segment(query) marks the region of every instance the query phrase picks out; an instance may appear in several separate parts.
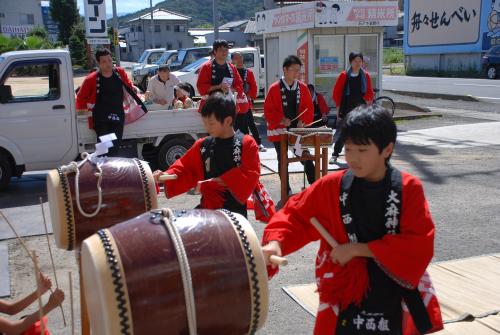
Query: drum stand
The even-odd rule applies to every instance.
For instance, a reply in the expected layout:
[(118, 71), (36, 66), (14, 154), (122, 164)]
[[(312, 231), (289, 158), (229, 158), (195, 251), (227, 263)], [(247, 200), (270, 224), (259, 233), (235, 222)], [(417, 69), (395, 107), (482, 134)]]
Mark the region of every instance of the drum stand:
[(320, 138), (319, 134), (313, 135), (314, 139), (314, 155), (309, 155), (306, 157), (300, 157), (288, 158), (288, 138), (287, 134), (281, 134), (280, 136), (281, 170), (279, 171), (281, 183), (281, 203), (283, 207), (288, 199), (287, 181), (288, 169), (288, 164), (293, 162), (314, 161), (315, 163), (315, 179), (318, 180), (322, 176), (326, 176), (328, 172), (328, 147), (320, 147)]
[(84, 289), (82, 273), (81, 258), (81, 251), (79, 248), (75, 250), (75, 255), (78, 265), (79, 280), (80, 290), (80, 303), (81, 325), (81, 335), (90, 335), (90, 326), (88, 314), (87, 307), (85, 299), (85, 293)]

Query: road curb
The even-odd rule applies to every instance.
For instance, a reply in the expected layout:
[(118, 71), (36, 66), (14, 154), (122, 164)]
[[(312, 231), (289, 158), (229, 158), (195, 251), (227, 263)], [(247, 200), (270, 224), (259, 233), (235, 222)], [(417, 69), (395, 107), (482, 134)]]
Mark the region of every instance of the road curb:
[(420, 92), (406, 91), (390, 89), (384, 89), (385, 92), (390, 92), (390, 93), (421, 98), (439, 99), (448, 100), (458, 101), (459, 100), (473, 102), (477, 102), (481, 101), (478, 98), (471, 95), (456, 95), (448, 94), (434, 93)]

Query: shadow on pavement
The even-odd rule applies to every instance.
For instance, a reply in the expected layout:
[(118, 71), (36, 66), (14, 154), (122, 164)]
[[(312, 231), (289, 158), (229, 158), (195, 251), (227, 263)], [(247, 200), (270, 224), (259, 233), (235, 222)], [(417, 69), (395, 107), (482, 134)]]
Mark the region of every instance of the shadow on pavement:
[(42, 197), (43, 202), (47, 202), (46, 181), (46, 173), (40, 174), (32, 174), (18, 178), (12, 178), (11, 181), (6, 190), (0, 192), (0, 209), (24, 206), (35, 205), (40, 203), (39, 198)]

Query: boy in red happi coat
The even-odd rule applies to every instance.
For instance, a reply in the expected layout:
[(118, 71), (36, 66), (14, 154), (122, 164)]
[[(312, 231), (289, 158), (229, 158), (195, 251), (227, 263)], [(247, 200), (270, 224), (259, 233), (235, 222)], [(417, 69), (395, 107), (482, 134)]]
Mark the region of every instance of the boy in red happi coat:
[[(343, 125), (342, 134), (345, 140), (346, 158), (349, 170), (336, 172), (325, 176), (303, 192), (289, 199), (285, 207), (273, 216), (263, 235), (263, 250), (267, 263), (271, 255), (286, 255), (296, 251), (312, 241), (321, 241), (316, 261), (316, 277), (320, 301), (314, 333), (318, 335), (330, 334), (343, 335), (375, 334), (410, 335), (434, 332), (443, 328), (440, 308), (431, 282), (426, 270), (433, 256), (435, 230), (421, 183), (416, 177), (392, 167), (389, 162), (396, 140), (396, 126), (390, 114), (384, 108), (362, 106), (349, 113)], [(310, 221), (314, 216), (339, 245), (333, 247), (324, 240)], [(276, 268), (268, 267), (270, 277), (277, 272)]]
[(156, 171), (154, 175), (157, 183), (161, 174), (177, 175), (177, 180), (165, 181), (165, 193), (168, 198), (184, 193), (195, 186), (201, 194), (201, 202), (198, 208), (213, 209), (223, 208), (247, 216), (247, 200), (256, 187), (260, 174), (260, 163), (257, 145), (253, 137), (234, 131), (233, 127), (236, 111), (236, 107), (233, 100), (221, 93), (216, 92), (207, 99), (201, 111), (201, 115), (206, 129), (210, 136), (197, 140), (187, 152), (164, 172)]

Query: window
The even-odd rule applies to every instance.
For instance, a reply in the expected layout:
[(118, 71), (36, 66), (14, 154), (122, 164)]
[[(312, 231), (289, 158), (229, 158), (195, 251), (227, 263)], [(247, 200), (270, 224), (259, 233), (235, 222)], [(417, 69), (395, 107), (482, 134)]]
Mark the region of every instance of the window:
[(171, 30), (171, 26), (168, 24), (167, 23), (165, 27), (166, 31), (170, 31)]
[(131, 26), (130, 31), (131, 32), (135, 32), (135, 26)]
[(255, 66), (254, 61), (254, 54), (252, 53), (244, 53), (243, 56), (243, 63), (245, 68), (252, 68)]
[(33, 25), (34, 23), (34, 14), (20, 14), (20, 24), (23, 25)]
[(138, 25), (140, 26), (137, 26), (137, 32), (142, 32), (142, 26)]
[(178, 41), (178, 49), (181, 49), (182, 47), (182, 41)]
[(154, 29), (155, 32), (161, 32), (161, 26), (159, 24), (155, 24)]
[(0, 18), (5, 18), (5, 13), (1, 12), (0, 13)]
[(167, 50), (171, 50), (172, 48), (172, 43), (167, 43)]
[(20, 102), (39, 101), (56, 100), (60, 98), (59, 64), (55, 62), (45, 62), (47, 63), (23, 64), (15, 65), (10, 71), (3, 85), (10, 87), (11, 95), (9, 102)]
[(183, 25), (174, 25), (174, 32), (185, 32), (186, 27)]

